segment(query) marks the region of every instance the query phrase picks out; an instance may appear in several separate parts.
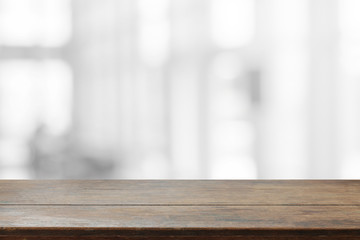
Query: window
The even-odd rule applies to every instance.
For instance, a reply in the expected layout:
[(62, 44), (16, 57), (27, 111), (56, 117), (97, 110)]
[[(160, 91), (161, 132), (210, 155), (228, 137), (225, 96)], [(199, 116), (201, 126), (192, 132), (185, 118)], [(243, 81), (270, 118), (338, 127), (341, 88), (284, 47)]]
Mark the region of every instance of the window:
[(0, 178), (25, 178), (32, 177), (32, 173), (28, 166), (30, 162), (29, 143), (39, 126), (46, 126), (48, 134), (56, 136), (62, 134), (67, 131), (71, 123), (72, 71), (68, 62), (64, 57), (65, 48), (70, 41), (71, 33), (71, 20), (70, 1), (64, 0), (0, 0), (0, 49), (1, 53), (0, 66)]

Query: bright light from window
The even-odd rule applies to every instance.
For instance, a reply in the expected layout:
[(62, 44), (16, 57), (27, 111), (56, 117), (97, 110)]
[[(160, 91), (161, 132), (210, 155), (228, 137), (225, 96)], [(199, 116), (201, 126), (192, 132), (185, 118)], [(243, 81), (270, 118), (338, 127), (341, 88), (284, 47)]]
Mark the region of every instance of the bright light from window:
[(0, 63), (0, 91), (1, 99), (0, 106), (1, 128), (3, 133), (5, 132), (10, 136), (25, 137), (32, 133), (37, 124), (41, 123), (46, 124), (50, 131), (54, 134), (58, 134), (67, 129), (70, 121), (72, 81), (70, 68), (63, 62), (59, 60), (33, 61), (29, 60), (13, 60)]
[(341, 63), (341, 79), (338, 86), (338, 93), (341, 98), (339, 110), (339, 116), (341, 116), (339, 124), (341, 130), (338, 141), (340, 145), (341, 163), (340, 169), (341, 178), (353, 179), (360, 178), (360, 173), (359, 169), (360, 165), (359, 159), (360, 155), (359, 144), (359, 134), (360, 130), (359, 125), (359, 117), (358, 105), (360, 99), (359, 95), (360, 83), (359, 81), (360, 73), (359, 63), (360, 59), (360, 24), (359, 26), (360, 17), (359, 13), (360, 9), (360, 1), (356, 0), (340, 0), (339, 5), (340, 45), (341, 53), (340, 59)]
[(150, 65), (155, 66), (161, 65), (166, 59), (168, 52), (170, 33), (168, 14), (169, 0), (140, 0), (139, 3), (139, 22), (140, 26), (139, 31), (139, 44), (140, 54), (144, 62)]
[(14, 46), (28, 46), (37, 45), (51, 47), (55, 47), (63, 45), (69, 40), (71, 32), (71, 23), (70, 0), (0, 0), (0, 44)]
[(359, 26), (360, 18), (359, 10), (360, 8), (360, 1), (356, 0), (341, 0), (340, 2), (339, 0), (340, 18), (340, 30), (343, 38), (350, 38), (354, 39), (355, 37), (358, 41), (360, 38), (360, 24)]
[(32, 91), (37, 84), (38, 77), (37, 72), (37, 64), (35, 61), (15, 60), (13, 61), (8, 61), (0, 63), (0, 92), (1, 100), (0, 105), (1, 127), (3, 134), (10, 136), (20, 136), (24, 137), (30, 133), (37, 115), (34, 110), (36, 94)]
[(44, 99), (41, 107), (42, 117), (41, 117), (48, 127), (50, 131), (54, 134), (60, 134), (67, 130), (70, 124), (71, 119), (70, 112), (71, 114), (72, 92), (72, 79), (71, 70), (69, 66), (64, 62), (60, 60), (50, 60), (42, 62), (41, 66), (44, 76), (42, 80), (41, 89)]
[(211, 11), (211, 18), (212, 36), (214, 41), (218, 46), (226, 48), (231, 48), (240, 47), (250, 42), (253, 36), (254, 32), (254, 26), (255, 22), (254, 15), (254, 0), (212, 0)]

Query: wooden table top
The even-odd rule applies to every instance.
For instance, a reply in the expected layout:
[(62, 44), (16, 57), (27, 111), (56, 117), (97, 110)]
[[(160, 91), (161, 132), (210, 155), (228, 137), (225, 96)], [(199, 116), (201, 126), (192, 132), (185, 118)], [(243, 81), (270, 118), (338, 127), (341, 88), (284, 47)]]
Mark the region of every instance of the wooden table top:
[(309, 239), (360, 239), (360, 181), (351, 180), (204, 180), (36, 180), (1, 180), (0, 185), (0, 239), (165, 239), (202, 239)]

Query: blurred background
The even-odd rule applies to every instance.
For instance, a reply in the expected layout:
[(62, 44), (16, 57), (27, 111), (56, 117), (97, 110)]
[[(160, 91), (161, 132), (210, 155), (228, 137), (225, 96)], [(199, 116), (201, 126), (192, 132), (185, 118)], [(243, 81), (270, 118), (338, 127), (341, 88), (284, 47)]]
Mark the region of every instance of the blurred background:
[(225, 179), (288, 178), (360, 178), (360, 1), (356, 0), (0, 0), (0, 179), (79, 178), (164, 178), (185, 179), (206, 178)]

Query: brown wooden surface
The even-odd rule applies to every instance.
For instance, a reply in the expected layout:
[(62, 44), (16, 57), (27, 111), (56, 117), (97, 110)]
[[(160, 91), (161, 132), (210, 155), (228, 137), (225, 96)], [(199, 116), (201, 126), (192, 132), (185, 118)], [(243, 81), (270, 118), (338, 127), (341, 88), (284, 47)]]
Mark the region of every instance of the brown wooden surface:
[(67, 180), (26, 181), (4, 180), (0, 182), (0, 239), (131, 239), (135, 240), (146, 239), (152, 240), (179, 239), (187, 240), (202, 239), (222, 239), (231, 240), (250, 239), (360, 239), (360, 181), (351, 180), (313, 181), (292, 180), (282, 181), (257, 180), (253, 181), (189, 180), (147, 180), (96, 180), (89, 181)]

